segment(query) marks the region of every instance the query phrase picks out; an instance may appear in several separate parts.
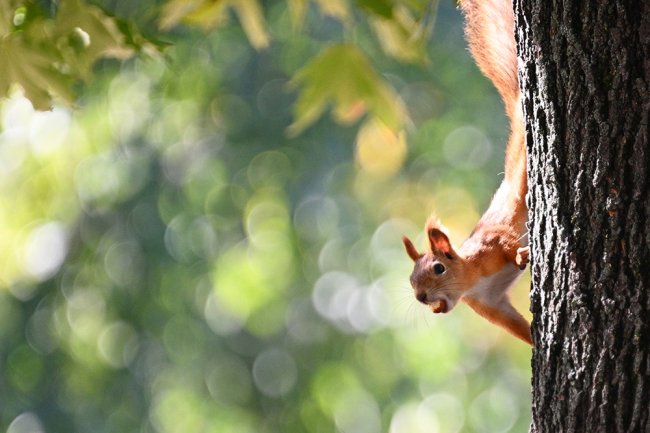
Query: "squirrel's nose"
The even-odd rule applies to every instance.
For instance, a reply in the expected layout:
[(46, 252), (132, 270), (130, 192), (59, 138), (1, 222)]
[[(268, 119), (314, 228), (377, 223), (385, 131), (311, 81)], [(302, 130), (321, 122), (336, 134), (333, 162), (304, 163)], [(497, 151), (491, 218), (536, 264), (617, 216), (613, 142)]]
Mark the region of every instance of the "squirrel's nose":
[(420, 293), (416, 294), (416, 299), (420, 302), (426, 305), (427, 304), (426, 299), (427, 301), (427, 294), (425, 293)]

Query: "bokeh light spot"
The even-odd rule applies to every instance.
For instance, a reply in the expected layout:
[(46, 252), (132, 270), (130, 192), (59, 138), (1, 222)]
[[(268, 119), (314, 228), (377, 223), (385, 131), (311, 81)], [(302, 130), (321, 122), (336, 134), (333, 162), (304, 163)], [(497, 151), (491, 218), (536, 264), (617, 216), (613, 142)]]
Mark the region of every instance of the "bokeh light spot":
[(271, 397), (279, 397), (285, 395), (291, 391), (295, 385), (297, 380), (297, 366), (292, 356), (286, 351), (282, 349), (274, 348), (263, 352), (256, 358), (253, 367), (253, 375), (254, 381), (259, 390), (264, 394)]
[[(476, 202), (468, 191), (464, 189), (455, 187), (441, 187), (436, 190), (433, 199), (433, 203), (432, 207), (444, 226), (448, 229), (448, 233), (453, 245), (458, 246), (467, 238), (473, 226), (478, 220), (480, 216), (476, 208)], [(418, 245), (426, 245), (426, 240), (424, 237), (424, 232), (420, 230), (421, 241)]]
[(101, 334), (98, 341), (98, 348), (103, 360), (112, 367), (119, 368), (129, 365), (136, 355), (138, 344), (137, 334), (131, 326), (126, 322), (118, 321), (107, 326)]
[(339, 212), (335, 201), (327, 197), (308, 197), (299, 204), (294, 213), (294, 227), (304, 239), (314, 241), (328, 239), (336, 229), (339, 221)]
[(292, 164), (288, 157), (283, 153), (278, 151), (266, 151), (255, 156), (247, 168), (247, 176), (250, 183), (254, 188), (260, 188), (267, 187), (271, 185), (282, 185), (288, 178), (292, 172)]
[(426, 398), (419, 406), (417, 412), (417, 417), (421, 420), (426, 420), (433, 417), (438, 420), (441, 431), (447, 433), (459, 433), (463, 427), (465, 415), (462, 405), (458, 398), (451, 394), (437, 393)]
[(26, 146), (20, 136), (16, 136), (21, 132), (10, 129), (6, 129), (0, 135), (0, 174), (6, 176), (19, 169), (25, 160), (27, 155)]
[(438, 89), (430, 82), (416, 82), (405, 85), (400, 91), (400, 95), (409, 110), (409, 114), (411, 119), (416, 125), (420, 125), (428, 120), (435, 119), (438, 114), (442, 111), (443, 105), (442, 92)]
[(120, 140), (125, 141), (140, 129), (149, 115), (150, 105), (149, 90), (150, 84), (149, 79), (144, 75), (131, 72), (118, 75), (112, 81), (108, 93), (109, 111), (109, 122), (112, 128), (114, 136)]
[(83, 160), (77, 165), (75, 173), (75, 185), (80, 198), (85, 202), (92, 203), (98, 201), (102, 201), (111, 202), (118, 196), (120, 184), (120, 178), (124, 176), (124, 168), (120, 162), (114, 160), (107, 154), (101, 154), (90, 156)]
[(356, 393), (361, 389), (361, 385), (355, 371), (348, 364), (342, 363), (328, 362), (330, 363), (321, 363), (312, 380), (312, 393), (321, 409), (326, 413), (333, 415), (340, 401), (350, 394)]
[(178, 315), (169, 320), (164, 327), (163, 332), (163, 343), (168, 353), (176, 363), (189, 363), (193, 362), (200, 357), (205, 339), (205, 335), (201, 326), (194, 320), (185, 316)]
[(474, 430), (478, 433), (502, 433), (510, 431), (516, 420), (519, 410), (518, 405), (507, 390), (499, 386), (495, 386), (476, 397), (469, 407), (469, 420)]
[(111, 280), (119, 286), (128, 287), (135, 285), (139, 278), (145, 262), (139, 250), (138, 244), (134, 242), (121, 242), (113, 245), (109, 248), (105, 256), (104, 265), (106, 272)]
[(278, 294), (273, 291), (272, 282), (266, 279), (264, 273), (264, 267), (268, 265), (249, 253), (247, 249), (240, 245), (221, 255), (215, 267), (214, 282), (214, 293), (221, 306), (235, 316), (244, 321), (251, 314), (255, 312)]
[(27, 345), (22, 345), (9, 353), (6, 363), (6, 369), (9, 382), (15, 387), (23, 392), (28, 392), (35, 388), (43, 376), (44, 368), (43, 358)]
[(356, 157), (361, 169), (373, 175), (384, 177), (388, 177), (394, 174), (401, 168), (406, 156), (406, 140), (404, 132), (395, 132), (377, 120), (370, 120), (363, 125), (359, 131), (356, 144)]
[(214, 332), (219, 335), (226, 336), (234, 334), (243, 328), (243, 323), (242, 321), (238, 316), (233, 314), (227, 309), (222, 306), (213, 293), (211, 293), (207, 296), (204, 308), (204, 317), (210, 328)]
[(280, 202), (273, 200), (263, 200), (258, 201), (254, 200), (247, 213), (246, 226), (250, 241), (257, 248), (264, 251), (274, 251), (277, 253), (281, 253), (288, 248), (288, 241), (286, 233), (289, 225), (289, 218), (287, 210)]
[(418, 403), (410, 402), (399, 407), (392, 417), (389, 429), (389, 433), (437, 433), (441, 432), (437, 416), (430, 412), (421, 411)]
[(35, 155), (42, 156), (46, 156), (60, 147), (66, 140), (71, 122), (71, 116), (69, 112), (60, 108), (56, 108), (50, 112), (36, 112), (33, 117), (30, 132), (30, 143), (32, 151)]
[(41, 423), (38, 417), (34, 414), (30, 412), (24, 412), (16, 417), (10, 424), (7, 430), (7, 433), (43, 433), (45, 432)]
[(489, 159), (492, 149), (492, 145), (483, 132), (477, 128), (472, 126), (463, 126), (454, 130), (445, 138), (443, 150), (446, 160), (451, 165), (466, 170), (476, 169), (482, 167)]
[(291, 338), (304, 344), (317, 344), (324, 341), (327, 336), (327, 328), (324, 322), (315, 313), (314, 308), (309, 298), (306, 297), (293, 300), (289, 306), (286, 316), (286, 327)]
[(339, 238), (330, 238), (321, 249), (318, 258), (318, 264), (320, 272), (325, 272), (345, 269), (347, 264), (346, 257), (344, 253), (346, 246), (343, 240)]
[(34, 109), (30, 101), (19, 93), (17, 93), (7, 100), (7, 101), (2, 107), (2, 122), (3, 128), (8, 129), (20, 125), (22, 126), (29, 125), (35, 113)]
[(44, 280), (54, 275), (58, 270), (62, 264), (67, 253), (67, 238), (64, 226), (58, 222), (48, 222), (32, 230), (27, 240), (25, 249), (24, 262), (24, 266), (27, 272), (34, 277), (40, 280)]
[(361, 390), (357, 390), (343, 396), (337, 403), (334, 409), (334, 415), (335, 421), (339, 429), (343, 433), (379, 433), (381, 430), (381, 418), (379, 408), (374, 398), (366, 392)]
[(217, 360), (214, 367), (206, 374), (205, 381), (211, 396), (216, 400), (225, 404), (234, 404), (239, 405), (244, 404), (250, 399), (252, 388), (252, 380), (250, 372), (244, 363), (233, 357), (234, 358), (221, 359)]
[(317, 312), (324, 317), (334, 321), (345, 318), (347, 308), (347, 304), (352, 293), (356, 291), (359, 285), (354, 277), (346, 273), (333, 271), (326, 273), (319, 278), (315, 284), (312, 293), (312, 300)]
[(51, 317), (53, 313), (51, 308), (42, 306), (37, 309), (28, 321), (25, 331), (26, 338), (30, 346), (39, 353), (44, 354), (50, 353), (58, 346), (58, 342), (54, 334)]
[(409, 221), (402, 219), (390, 219), (379, 225), (372, 236), (369, 250), (376, 264), (383, 270), (387, 271), (393, 268), (396, 263), (402, 262), (410, 266), (412, 264), (406, 255), (401, 240), (403, 235), (417, 231), (417, 228)]
[(210, 258), (216, 256), (218, 248), (217, 241), (217, 235), (213, 227), (208, 218), (201, 216), (194, 217), (194, 215), (182, 214), (175, 217), (168, 225), (164, 239), (167, 250), (178, 262), (189, 262), (198, 257)]
[(152, 422), (158, 431), (165, 433), (192, 432), (197, 432), (202, 431), (203, 422), (203, 418), (200, 412), (202, 405), (199, 398), (189, 389), (179, 388), (170, 388), (162, 391), (157, 395), (151, 406), (150, 413)]
[(69, 325), (74, 334), (86, 341), (96, 343), (96, 338), (103, 329), (103, 325), (106, 308), (105, 300), (99, 293), (97, 289), (89, 288), (80, 288), (71, 294), (66, 304), (66, 317)]

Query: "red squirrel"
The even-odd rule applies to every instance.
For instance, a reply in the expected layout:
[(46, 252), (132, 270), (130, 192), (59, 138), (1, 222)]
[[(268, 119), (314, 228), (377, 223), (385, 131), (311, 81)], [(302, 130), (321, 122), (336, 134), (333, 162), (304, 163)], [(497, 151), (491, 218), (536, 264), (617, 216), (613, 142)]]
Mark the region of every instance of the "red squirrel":
[(425, 229), (429, 244), (426, 253), (419, 253), (407, 236), (402, 239), (409, 257), (416, 263), (410, 278), (417, 300), (429, 306), (434, 313), (446, 313), (462, 300), (479, 314), (491, 322), (500, 326), (527, 343), (532, 344), (529, 324), (512, 305), (507, 292), (521, 274), (528, 261), (527, 230), (527, 207), (525, 201), (527, 189), (526, 154), (524, 139), (524, 128), (520, 99), (514, 31), (513, 7), (511, 0), (461, 0), (460, 4), (466, 19), (465, 31), (472, 54), (481, 70), (494, 84), (503, 99), (511, 130), (506, 150), (504, 178), (490, 205), (467, 240), (457, 249), (452, 246), (443, 226), (433, 216), (426, 224)]

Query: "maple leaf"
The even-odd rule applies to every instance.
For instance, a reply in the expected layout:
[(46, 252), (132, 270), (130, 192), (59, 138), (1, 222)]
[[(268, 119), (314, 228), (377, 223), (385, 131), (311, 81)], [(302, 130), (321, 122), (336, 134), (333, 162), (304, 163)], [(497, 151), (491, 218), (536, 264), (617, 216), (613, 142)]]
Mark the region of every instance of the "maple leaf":
[(337, 44), (326, 49), (296, 73), (291, 82), (294, 86), (301, 86), (298, 99), (294, 107), (295, 122), (288, 127), (288, 135), (295, 136), (317, 120), (325, 109), (331, 105), (334, 118), (341, 123), (351, 123), (359, 119), (363, 114), (368, 113), (382, 121), (389, 128), (397, 130), (402, 128), (406, 117), (406, 111), (399, 97), (389, 84), (381, 78), (363, 54), (357, 47), (347, 44)]

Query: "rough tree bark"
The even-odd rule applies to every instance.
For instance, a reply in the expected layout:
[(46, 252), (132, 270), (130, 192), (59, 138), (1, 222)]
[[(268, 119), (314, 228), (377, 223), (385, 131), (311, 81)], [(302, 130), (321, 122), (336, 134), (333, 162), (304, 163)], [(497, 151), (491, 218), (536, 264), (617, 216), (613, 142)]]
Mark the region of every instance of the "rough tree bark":
[(650, 109), (650, 2), (626, 0), (514, 0), (516, 29), (527, 131), (530, 235), (533, 256), (531, 302), (533, 317), (533, 433), (584, 432), (650, 432), (650, 154), (648, 128)]

